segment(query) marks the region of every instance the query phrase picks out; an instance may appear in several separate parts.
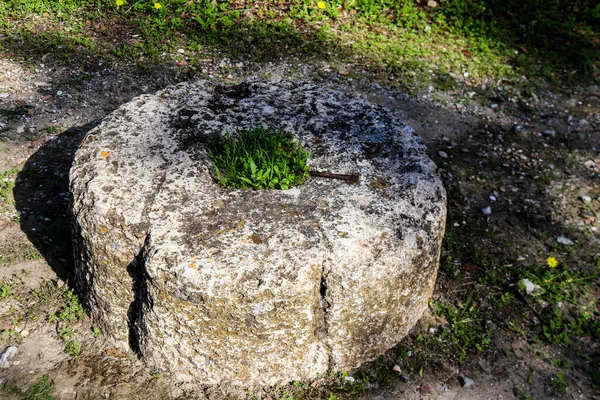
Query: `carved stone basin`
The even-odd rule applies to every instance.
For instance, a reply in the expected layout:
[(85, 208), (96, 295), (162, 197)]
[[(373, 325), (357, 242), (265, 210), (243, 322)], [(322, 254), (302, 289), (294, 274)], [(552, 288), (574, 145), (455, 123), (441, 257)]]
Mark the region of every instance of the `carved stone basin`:
[[(315, 85), (285, 82), (269, 83), (251, 80), (237, 86), (213, 86), (205, 81), (177, 85), (152, 95), (142, 95), (116, 110), (86, 137), (78, 151), (70, 175), (76, 267), (76, 285), (95, 324), (119, 346), (135, 350), (150, 367), (173, 374), (176, 379), (207, 384), (228, 383), (246, 386), (278, 384), (295, 380), (309, 380), (329, 370), (347, 370), (373, 359), (400, 341), (423, 313), (434, 287), (446, 214), (446, 193), (419, 139), (399, 118), (361, 98)], [(301, 186), (285, 191), (223, 190), (214, 183), (204, 144), (212, 136), (261, 125), (292, 133), (311, 154), (308, 162), (312, 169), (342, 174), (360, 173), (360, 182), (352, 184), (335, 179), (311, 178)]]

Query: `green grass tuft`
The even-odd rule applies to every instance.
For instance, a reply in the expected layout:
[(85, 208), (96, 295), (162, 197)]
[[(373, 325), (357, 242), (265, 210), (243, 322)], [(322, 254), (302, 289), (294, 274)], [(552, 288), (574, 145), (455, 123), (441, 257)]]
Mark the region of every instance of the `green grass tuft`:
[(301, 145), (297, 143), (282, 130), (272, 130), (259, 126), (251, 129), (239, 131), (236, 138), (229, 135), (223, 137), (208, 144), (207, 149), (214, 168), (217, 183), (223, 188), (236, 189), (254, 189), (258, 190), (273, 189), (280, 189), (285, 190), (303, 183), (308, 177), (308, 170), (307, 161), (309, 153), (303, 150)]

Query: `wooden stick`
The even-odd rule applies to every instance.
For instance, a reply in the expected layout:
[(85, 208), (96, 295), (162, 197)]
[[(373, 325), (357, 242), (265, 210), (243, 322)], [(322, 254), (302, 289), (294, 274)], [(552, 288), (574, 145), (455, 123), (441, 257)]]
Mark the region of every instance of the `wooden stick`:
[(344, 180), (351, 182), (358, 182), (360, 178), (360, 174), (337, 174), (333, 173), (310, 170), (309, 171), (309, 175), (315, 177), (319, 177)]

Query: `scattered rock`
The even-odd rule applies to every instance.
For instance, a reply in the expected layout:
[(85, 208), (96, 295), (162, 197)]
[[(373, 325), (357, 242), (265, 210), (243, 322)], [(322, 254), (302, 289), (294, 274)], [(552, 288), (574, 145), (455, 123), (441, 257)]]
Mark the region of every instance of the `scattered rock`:
[(9, 365), (9, 361), (16, 355), (17, 351), (17, 347), (15, 346), (7, 346), (0, 354), (0, 368), (7, 368)]
[(488, 216), (492, 214), (492, 210), (490, 206), (488, 206), (486, 207), (481, 210), (484, 215)]
[(402, 373), (401, 372), (401, 370), (400, 366), (396, 365), (394, 365), (393, 369), (392, 367), (393, 372), (397, 373), (398, 374)]
[(447, 153), (443, 151), (439, 151), (438, 154), (440, 157), (444, 158), (448, 158), (448, 154)]
[(596, 163), (592, 160), (588, 160), (584, 162), (584, 166), (589, 170), (593, 170), (596, 169)]
[(524, 290), (527, 294), (531, 294), (537, 290), (542, 288), (539, 285), (535, 284), (528, 279), (524, 278), (526, 279), (521, 279), (518, 284), (520, 289)]
[(427, 3), (427, 6), (433, 8), (437, 7), (438, 3), (437, 2), (433, 0), (429, 0)]
[(490, 194), (489, 199), (494, 202), (497, 201), (497, 200), (496, 196), (492, 195), (491, 196)]
[(405, 383), (409, 382), (409, 378), (410, 379), (408, 375), (402, 375), (401, 374), (400, 379)]
[(19, 134), (23, 133), (25, 130), (25, 125), (21, 125), (16, 128), (16, 132)]
[(561, 236), (559, 236), (558, 238), (557, 236), (556, 242), (560, 244), (567, 245), (572, 245), (574, 244), (573, 241), (565, 237)]
[(556, 135), (556, 131), (554, 129), (550, 128), (551, 129), (547, 129), (543, 131), (542, 130), (542, 134), (549, 137), (555, 137)]
[(10, 95), (8, 93), (0, 93), (0, 98), (6, 98)]
[(591, 203), (591, 199), (592, 200), (590, 196), (584, 196), (586, 195), (582, 196), (581, 197), (581, 201), (585, 204), (587, 205)]
[(460, 378), (459, 376), (461, 386), (464, 388), (466, 388), (474, 386), (474, 381), (471, 379), (465, 376), (461, 376)]

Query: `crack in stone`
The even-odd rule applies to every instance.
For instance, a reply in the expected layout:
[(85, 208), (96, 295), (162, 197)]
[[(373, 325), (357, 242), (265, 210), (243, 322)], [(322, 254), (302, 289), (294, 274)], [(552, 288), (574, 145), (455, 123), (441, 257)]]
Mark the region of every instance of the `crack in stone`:
[(152, 309), (153, 305), (153, 301), (148, 292), (148, 283), (151, 281), (146, 269), (146, 262), (150, 240), (150, 235), (148, 233), (140, 250), (132, 262), (127, 266), (127, 271), (132, 279), (132, 291), (134, 300), (130, 304), (128, 311), (129, 343), (132, 350), (139, 356), (141, 356), (141, 349), (140, 342), (147, 333), (147, 327), (144, 321), (144, 314), (146, 310)]

